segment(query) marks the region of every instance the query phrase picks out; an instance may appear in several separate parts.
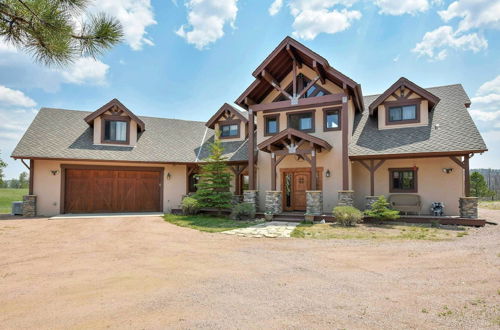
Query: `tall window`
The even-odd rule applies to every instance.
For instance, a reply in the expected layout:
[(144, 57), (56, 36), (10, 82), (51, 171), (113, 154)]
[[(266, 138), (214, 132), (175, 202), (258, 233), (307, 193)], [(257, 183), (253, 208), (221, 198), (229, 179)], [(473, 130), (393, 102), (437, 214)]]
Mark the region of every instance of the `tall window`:
[(324, 109), (324, 131), (340, 130), (340, 110), (338, 109), (333, 109), (329, 108), (331, 109)]
[(239, 125), (237, 124), (230, 124), (228, 125), (221, 125), (221, 137), (229, 138), (230, 137), (238, 137), (239, 135)]
[(292, 113), (288, 114), (288, 127), (307, 132), (314, 132), (314, 119), (313, 112), (308, 112), (304, 113)]
[(198, 174), (195, 173), (191, 173), (189, 176), (188, 181), (188, 191), (189, 193), (193, 193), (197, 191), (196, 183), (197, 185), (199, 181), (199, 179)]
[(413, 121), (417, 120), (417, 109), (416, 105), (404, 105), (406, 106), (390, 107), (389, 110), (389, 122), (398, 122)]
[(265, 116), (265, 135), (271, 135), (275, 134), (279, 132), (279, 115)]
[(111, 120), (105, 120), (104, 127), (104, 141), (109, 142), (122, 142), (122, 143), (127, 141), (127, 133), (128, 123), (127, 121)]
[(417, 169), (411, 168), (403, 168), (399, 169), (390, 169), (390, 192), (417, 192)]

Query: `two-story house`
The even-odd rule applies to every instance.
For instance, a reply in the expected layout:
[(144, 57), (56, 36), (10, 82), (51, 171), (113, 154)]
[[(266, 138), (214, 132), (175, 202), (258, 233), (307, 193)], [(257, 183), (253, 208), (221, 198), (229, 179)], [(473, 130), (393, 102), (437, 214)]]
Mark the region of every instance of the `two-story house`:
[(423, 88), (403, 77), (379, 95), (363, 96), (360, 84), (330, 66), (327, 60), (290, 37), (286, 37), (252, 74), (255, 79), (236, 101), (235, 107), (226, 103), (206, 122), (200, 122), (138, 116), (115, 99), (93, 112), (42, 108), (11, 156), (29, 161), (30, 177), (30, 193), (26, 204), (42, 216), (63, 213), (167, 211), (178, 207), (183, 196), (196, 190), (198, 166), (207, 157), (215, 130), (219, 130), (233, 176), (233, 192), (258, 208), (274, 212), (301, 211), (316, 214), (329, 213), (335, 205), (353, 204), (361, 209), (377, 195), (406, 194), (418, 195), (422, 203), (421, 213), (428, 214), (431, 202), (443, 202), (447, 215), (459, 215), (459, 199), (469, 196), (469, 157), (488, 150), (468, 112), (470, 101), (461, 85)]

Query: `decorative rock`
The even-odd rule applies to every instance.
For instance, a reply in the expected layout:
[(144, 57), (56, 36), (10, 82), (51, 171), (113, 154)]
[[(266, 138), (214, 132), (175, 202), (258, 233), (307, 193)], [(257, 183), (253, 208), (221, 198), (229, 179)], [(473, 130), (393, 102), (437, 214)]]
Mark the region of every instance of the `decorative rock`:
[(338, 201), (337, 206), (353, 206), (354, 204), (353, 197), (354, 199), (354, 191), (348, 190), (344, 190), (346, 191), (339, 191), (338, 194)]
[(256, 190), (245, 190), (243, 193), (243, 202), (253, 204), (256, 211), (258, 209), (257, 204), (258, 206), (258, 191)]
[(478, 217), (478, 197), (461, 197), (459, 200), (460, 217), (465, 218), (477, 219)]
[(36, 216), (36, 204), (37, 196), (35, 195), (27, 195), (23, 196), (23, 201), (22, 212), (24, 217), (32, 217)]
[(306, 202), (307, 200), (306, 213), (309, 214), (318, 215), (322, 213), (323, 209), (323, 196), (322, 191), (306, 191)]
[(282, 192), (280, 191), (266, 191), (265, 209), (266, 213), (278, 214), (282, 213)]
[(370, 209), (373, 203), (378, 200), (379, 196), (366, 196), (365, 199), (365, 210), (366, 210)]

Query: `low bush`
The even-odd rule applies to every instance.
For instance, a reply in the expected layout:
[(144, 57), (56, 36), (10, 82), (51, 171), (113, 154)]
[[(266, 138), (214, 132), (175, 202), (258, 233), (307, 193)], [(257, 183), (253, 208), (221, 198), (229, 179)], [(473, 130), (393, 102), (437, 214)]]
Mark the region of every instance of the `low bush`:
[(366, 216), (374, 218), (378, 220), (394, 220), (399, 218), (399, 211), (395, 210), (389, 208), (390, 205), (385, 197), (386, 196), (381, 195), (371, 206), (372, 207), (364, 212)]
[(336, 220), (340, 225), (345, 226), (354, 226), (358, 223), (362, 221), (363, 217), (363, 213), (359, 210), (354, 207), (350, 206), (338, 206), (333, 209), (333, 214)]
[(231, 213), (231, 218), (237, 220), (245, 220), (254, 219), (255, 217), (255, 209), (252, 203), (240, 203), (235, 205), (234, 206)]
[(182, 200), (181, 205), (181, 207), (184, 215), (194, 215), (198, 213), (200, 209), (200, 205), (198, 200), (192, 197), (186, 197)]

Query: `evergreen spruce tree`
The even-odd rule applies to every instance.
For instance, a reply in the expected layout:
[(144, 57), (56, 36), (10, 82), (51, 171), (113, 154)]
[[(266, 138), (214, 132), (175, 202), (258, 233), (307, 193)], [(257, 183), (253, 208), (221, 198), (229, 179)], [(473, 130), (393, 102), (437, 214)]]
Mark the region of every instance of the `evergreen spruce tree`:
[(205, 164), (201, 165), (201, 171), (199, 175), (200, 180), (197, 185), (197, 191), (194, 196), (199, 202), (201, 207), (214, 208), (218, 210), (219, 217), (222, 209), (231, 208), (232, 193), (230, 191), (231, 183), (230, 185), (231, 175), (229, 169), (226, 163), (227, 158), (223, 156), (223, 148), (220, 139), (220, 132), (216, 130), (215, 140), (210, 146), (211, 155), (205, 160)]
[(390, 205), (385, 197), (386, 196), (381, 195), (371, 206), (371, 208), (365, 211), (365, 215), (380, 220), (394, 220), (399, 218), (399, 211), (395, 210), (389, 208)]
[[(49, 65), (54, 64), (62, 65), (70, 63), (75, 59), (81, 56), (95, 57), (120, 42), (123, 36), (122, 26), (116, 19), (102, 13), (94, 14), (83, 14), (89, 2), (88, 0), (0, 0), (0, 38), (22, 50), (32, 54), (36, 61)], [(81, 17), (88, 17), (86, 21), (81, 21)]]

